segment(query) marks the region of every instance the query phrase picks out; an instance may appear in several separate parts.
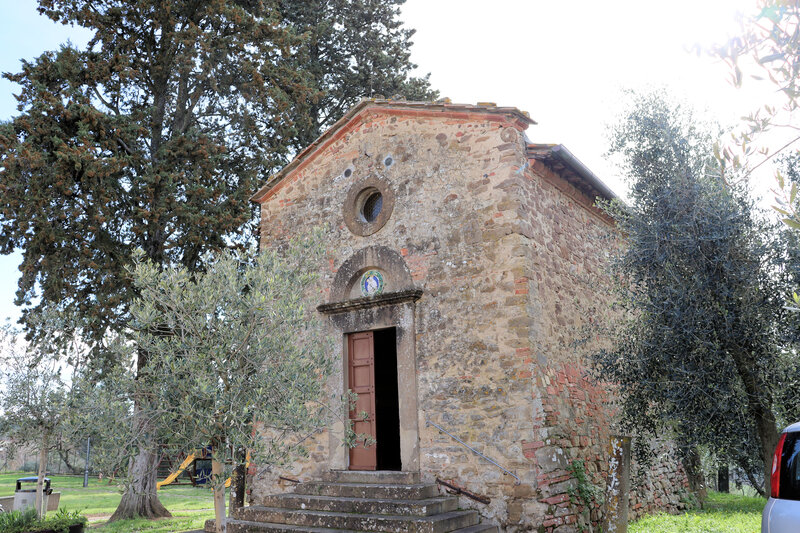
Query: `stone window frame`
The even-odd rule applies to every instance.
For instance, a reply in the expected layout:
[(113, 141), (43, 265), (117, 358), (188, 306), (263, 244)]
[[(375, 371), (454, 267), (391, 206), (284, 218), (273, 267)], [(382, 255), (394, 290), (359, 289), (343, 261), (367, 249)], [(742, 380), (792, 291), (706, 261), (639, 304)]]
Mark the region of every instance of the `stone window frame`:
[[(351, 232), (360, 236), (369, 236), (380, 230), (388, 222), (393, 210), (396, 196), (386, 180), (375, 175), (371, 175), (352, 184), (348, 192), (343, 208), (343, 216), (345, 223)], [(382, 195), (382, 209), (373, 222), (368, 222), (362, 217), (360, 212), (362, 205), (360, 205), (364, 198), (372, 190), (376, 191)]]

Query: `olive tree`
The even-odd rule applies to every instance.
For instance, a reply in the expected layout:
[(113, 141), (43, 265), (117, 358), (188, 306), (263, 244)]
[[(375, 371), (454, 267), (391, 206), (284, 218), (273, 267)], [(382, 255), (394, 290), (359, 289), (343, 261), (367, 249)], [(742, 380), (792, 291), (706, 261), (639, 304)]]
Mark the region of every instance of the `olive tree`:
[(624, 426), (649, 434), (672, 430), (686, 451), (703, 444), (723, 458), (737, 462), (749, 472), (764, 473), (767, 493), (772, 454), (779, 437), (775, 412), (796, 407), (782, 405), (785, 390), (797, 385), (797, 366), (782, 349), (778, 329), (786, 312), (782, 298), (789, 284), (783, 285), (780, 242), (772, 238), (777, 232), (762, 227), (746, 194), (719, 181), (712, 146), (719, 130), (703, 128), (689, 111), (665, 101), (661, 94), (635, 95), (629, 111), (612, 130), (611, 152), (620, 156), (631, 185), (631, 204), (608, 206), (626, 242), (610, 263), (619, 285), (619, 303), (628, 311), (615, 330), (613, 348), (595, 355), (599, 375), (619, 384)]
[(324, 426), (330, 411), (324, 389), (333, 368), (329, 347), (307, 299), (318, 276), (322, 254), (320, 231), (312, 235), (294, 240), (279, 249), (270, 249), (257, 254), (250, 252), (226, 252), (207, 256), (203, 272), (193, 272), (184, 267), (162, 268), (147, 260), (140, 261), (133, 271), (133, 281), (140, 295), (131, 304), (131, 346), (148, 355), (146, 364), (139, 367), (135, 387), (136, 408), (143, 411), (151, 427), (159, 429), (161, 442), (187, 453), (210, 445), (213, 450), (212, 474), (217, 530), (222, 531), (225, 523), (224, 484), (232, 464), (239, 463), (241, 450), (247, 450), (254, 462), (268, 465), (283, 462), (304, 451), (304, 443)]
[[(769, 83), (776, 89), (770, 99), (744, 117), (740, 129), (732, 134), (729, 141), (717, 147), (716, 155), (721, 165), (722, 174), (748, 176), (762, 165), (771, 164), (776, 156), (796, 157), (800, 149), (800, 128), (792, 118), (800, 104), (800, 2), (776, 0), (759, 0), (757, 11), (742, 19), (740, 34), (713, 49), (713, 54), (730, 66), (732, 84), (739, 87), (747, 83)], [(795, 229), (800, 229), (800, 213), (797, 200), (798, 184), (785, 178), (781, 168), (776, 172), (776, 201), (774, 207), (784, 218), (785, 223)]]
[(49, 450), (53, 447), (55, 435), (64, 429), (68, 414), (69, 391), (61, 375), (63, 368), (58, 359), (49, 356), (44, 348), (26, 344), (21, 338), (21, 334), (10, 327), (6, 326), (0, 329), (0, 342), (2, 346), (2, 355), (0, 361), (0, 378), (2, 382), (2, 392), (0, 396), (0, 409), (2, 413), (0, 420), (0, 433), (7, 437), (15, 447), (28, 446), (38, 448), (39, 452), (35, 505), (37, 513), (40, 517), (46, 512), (43, 496), (43, 484), (46, 471)]

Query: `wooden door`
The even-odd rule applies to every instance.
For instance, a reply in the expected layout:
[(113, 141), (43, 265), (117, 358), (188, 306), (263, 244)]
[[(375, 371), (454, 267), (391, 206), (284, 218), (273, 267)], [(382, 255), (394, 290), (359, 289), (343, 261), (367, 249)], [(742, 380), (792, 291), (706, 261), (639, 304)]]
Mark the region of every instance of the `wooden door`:
[[(348, 335), (348, 364), (349, 386), (350, 390), (357, 394), (356, 408), (349, 414), (356, 434), (370, 435), (374, 441), (376, 433), (375, 428), (375, 383), (374, 360), (374, 340), (372, 332), (362, 332)], [(376, 443), (366, 446), (363, 439), (356, 447), (350, 449), (350, 470), (376, 470)]]

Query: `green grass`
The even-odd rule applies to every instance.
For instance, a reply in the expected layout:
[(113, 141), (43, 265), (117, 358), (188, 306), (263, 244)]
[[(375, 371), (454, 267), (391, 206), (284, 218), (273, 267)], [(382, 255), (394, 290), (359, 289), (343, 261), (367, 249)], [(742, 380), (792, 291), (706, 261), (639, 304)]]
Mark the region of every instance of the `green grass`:
[(131, 520), (123, 520), (108, 524), (102, 525), (96, 528), (90, 527), (91, 530), (100, 533), (134, 533), (138, 532), (159, 533), (170, 533), (183, 532), (192, 530), (203, 529), (206, 520), (214, 517), (214, 511), (188, 512), (178, 512), (172, 511), (174, 518), (154, 520), (137, 519)]
[(658, 514), (645, 517), (629, 525), (628, 533), (760, 533), (761, 513), (766, 502), (764, 498), (710, 492), (704, 508), (690, 511), (679, 515)]
[[(212, 491), (208, 488), (185, 486), (167, 486), (159, 491), (159, 499), (173, 515), (171, 519), (149, 520), (142, 519), (121, 521), (105, 525), (106, 518), (113, 513), (122, 497), (116, 485), (109, 485), (107, 480), (98, 481), (96, 477), (89, 479), (89, 487), (83, 488), (83, 476), (72, 476), (50, 475), (53, 492), (61, 492), (59, 507), (64, 507), (68, 510), (78, 510), (89, 517), (94, 531), (105, 533), (144, 532), (155, 533), (172, 533), (202, 528), (205, 520), (214, 517)], [(0, 497), (14, 494), (16, 478), (30, 477), (31, 473), (0, 473)]]

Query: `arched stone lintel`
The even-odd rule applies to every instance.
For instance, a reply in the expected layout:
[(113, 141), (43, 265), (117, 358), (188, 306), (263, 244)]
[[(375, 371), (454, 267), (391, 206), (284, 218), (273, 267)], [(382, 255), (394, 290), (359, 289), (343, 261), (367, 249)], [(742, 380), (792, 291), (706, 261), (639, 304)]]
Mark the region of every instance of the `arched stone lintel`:
[(340, 302), (349, 299), (353, 285), (358, 282), (360, 277), (367, 269), (379, 269), (384, 273), (387, 283), (387, 291), (394, 292), (409, 291), (415, 289), (410, 271), (402, 256), (396, 251), (384, 246), (368, 246), (356, 252), (341, 264), (334, 278), (330, 293), (330, 303)]

